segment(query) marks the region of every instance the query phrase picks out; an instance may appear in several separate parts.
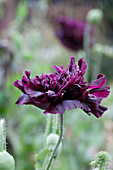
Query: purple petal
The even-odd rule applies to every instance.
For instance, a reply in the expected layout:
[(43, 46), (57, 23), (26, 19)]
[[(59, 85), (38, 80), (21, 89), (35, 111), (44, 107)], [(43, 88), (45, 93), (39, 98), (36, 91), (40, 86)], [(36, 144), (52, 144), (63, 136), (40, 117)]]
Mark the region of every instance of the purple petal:
[(35, 100), (37, 99), (35, 97), (33, 100), (32, 98), (33, 105), (42, 109), (45, 110), (49, 107), (50, 103), (42, 103), (42, 101)]
[(24, 74), (27, 79), (30, 79), (30, 76), (31, 72), (29, 71), (24, 71)]
[(110, 86), (106, 86), (106, 87), (97, 88), (90, 90), (90, 93), (96, 96), (97, 97), (101, 97), (105, 98), (108, 97), (108, 96), (110, 93), (111, 92), (106, 90), (110, 89)]
[(94, 107), (95, 108), (91, 108), (91, 112), (98, 118), (102, 116), (102, 114), (109, 108), (102, 106), (100, 106), (96, 108)]
[(84, 103), (79, 101), (80, 100), (64, 100), (64, 101), (57, 103), (52, 104), (44, 111), (45, 115), (47, 113), (57, 114), (58, 113), (62, 114), (67, 110), (69, 110), (77, 108), (77, 107), (82, 109), (87, 110), (87, 112), (91, 111), (89, 107)]
[(75, 58), (71, 56), (70, 64), (69, 69), (69, 73), (76, 73), (77, 69), (77, 65), (75, 63)]
[(82, 75), (84, 75), (86, 71), (87, 67), (87, 64), (85, 60), (84, 62), (84, 58), (80, 58), (82, 59), (79, 59), (78, 64), (79, 68), (82, 73)]
[(22, 93), (19, 97), (15, 104), (18, 104), (19, 106), (25, 104), (32, 104), (32, 100), (30, 99), (29, 95)]
[(34, 98), (36, 98), (45, 94), (39, 91), (36, 91), (26, 87), (24, 88), (26, 93), (32, 98), (36, 97)]
[(24, 87), (22, 86), (22, 82), (19, 80), (17, 80), (13, 83), (14, 85), (15, 86), (19, 89), (24, 93), (25, 93)]
[(58, 72), (62, 72), (63, 71), (62, 68), (57, 67), (59, 66), (53, 65), (53, 68)]
[(55, 95), (55, 92), (51, 90), (49, 90), (45, 93), (49, 96), (47, 97), (51, 97)]
[(105, 85), (106, 81), (105, 75), (101, 74), (100, 73), (97, 77), (97, 79), (93, 81), (89, 84), (90, 89), (99, 88)]

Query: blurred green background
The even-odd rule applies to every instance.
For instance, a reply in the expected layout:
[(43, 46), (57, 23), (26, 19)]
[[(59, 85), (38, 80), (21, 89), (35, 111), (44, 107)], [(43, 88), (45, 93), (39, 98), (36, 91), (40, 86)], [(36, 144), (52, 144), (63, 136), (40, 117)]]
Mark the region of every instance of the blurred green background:
[[(60, 43), (55, 34), (55, 18), (60, 15), (66, 15), (75, 17), (75, 18), (84, 20), (88, 11), (93, 8), (99, 8), (103, 10), (104, 16), (102, 23), (94, 28), (95, 29), (94, 38), (94, 42), (113, 47), (113, 1), (111, 0), (106, 1), (102, 0), (94, 1), (86, 0), (69, 0), (71, 1), (63, 0), (0, 0), (0, 118), (5, 118), (7, 123), (7, 150), (14, 156), (16, 163), (16, 170), (34, 170), (34, 154), (39, 152), (42, 147), (43, 140), (46, 123), (46, 115), (44, 115), (42, 110), (32, 106), (18, 106), (14, 104), (21, 92), (13, 86), (13, 82), (17, 79), (21, 80), (24, 70), (28, 70), (32, 73), (31, 78), (42, 73), (49, 74), (54, 71), (51, 65), (56, 65), (60, 66), (61, 64), (67, 67), (71, 56), (76, 57), (76, 62), (80, 57), (84, 57), (84, 51), (74, 52), (66, 48)], [(79, 109), (68, 111), (65, 112), (65, 121), (64, 123), (65, 127), (63, 143), (63, 148), (58, 160), (56, 160), (52, 166), (52, 170), (91, 170), (89, 163), (94, 155), (99, 151), (104, 150), (108, 151), (113, 159), (113, 54), (112, 52), (109, 58), (109, 55), (102, 54), (102, 59), (99, 68), (100, 68), (100, 72), (106, 75), (107, 85), (111, 85), (111, 92), (108, 98), (103, 101), (103, 105), (109, 107), (108, 111), (106, 111), (102, 118), (98, 119), (92, 115), (91, 117), (87, 116), (84, 112)]]

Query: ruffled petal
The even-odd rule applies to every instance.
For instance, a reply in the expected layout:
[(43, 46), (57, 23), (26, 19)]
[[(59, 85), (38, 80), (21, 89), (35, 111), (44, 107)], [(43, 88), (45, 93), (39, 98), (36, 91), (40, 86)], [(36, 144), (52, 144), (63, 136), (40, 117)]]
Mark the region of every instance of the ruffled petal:
[(93, 114), (98, 118), (102, 116), (104, 112), (109, 108), (102, 106), (98, 105), (100, 106), (96, 108), (97, 107), (92, 108), (94, 107), (91, 108), (91, 113)]
[(45, 94), (39, 91), (33, 90), (29, 88), (26, 87), (24, 88), (26, 93), (31, 97), (29, 98), (36, 98), (43, 95)]
[(87, 67), (87, 64), (85, 60), (84, 62), (84, 58), (80, 58), (78, 62), (79, 70), (81, 71), (82, 75), (84, 75), (86, 71)]
[(106, 86), (106, 87), (97, 88), (90, 90), (90, 93), (96, 96), (97, 97), (101, 97), (105, 98), (108, 97), (108, 96), (110, 93), (111, 92), (107, 90), (110, 89), (110, 86)]
[(97, 79), (93, 81), (89, 84), (89, 87), (90, 89), (99, 88), (105, 85), (106, 81), (105, 75), (101, 74), (100, 73), (97, 77)]
[(18, 104), (19, 106), (25, 104), (33, 104), (31, 99), (30, 99), (29, 95), (22, 93), (19, 97), (15, 104)]
[(67, 110), (69, 110), (77, 108), (77, 107), (85, 110), (88, 112), (91, 111), (89, 107), (83, 102), (81, 102), (78, 100), (64, 100), (64, 101), (52, 104), (44, 111), (45, 115), (47, 113), (57, 114), (58, 113), (62, 114)]
[(31, 72), (29, 71), (24, 71), (24, 74), (27, 79), (30, 79)]
[(69, 69), (69, 73), (71, 74), (72, 73), (76, 74), (77, 69), (77, 65), (75, 63), (75, 58), (71, 56), (70, 64)]
[(22, 86), (22, 82), (20, 80), (16, 80), (13, 84), (15, 86), (19, 89), (24, 93), (25, 93), (24, 87)]
[(57, 67), (59, 66), (53, 65), (53, 67), (56, 71), (60, 73), (61, 72), (63, 71), (62, 68)]

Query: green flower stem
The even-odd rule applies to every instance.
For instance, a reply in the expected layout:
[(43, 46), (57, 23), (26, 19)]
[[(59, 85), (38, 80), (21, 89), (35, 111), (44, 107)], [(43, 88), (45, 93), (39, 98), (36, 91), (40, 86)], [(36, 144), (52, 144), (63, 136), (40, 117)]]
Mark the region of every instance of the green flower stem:
[(46, 143), (46, 139), (49, 133), (50, 126), (51, 114), (47, 114), (47, 119), (46, 128), (44, 136), (44, 147)]
[(53, 115), (53, 122), (52, 133), (55, 133), (56, 134), (57, 127), (58, 119), (58, 114), (54, 114), (56, 115)]
[(94, 69), (92, 77), (92, 79), (95, 79), (96, 75), (98, 75), (101, 69), (102, 57), (103, 56), (98, 54), (97, 56), (93, 55), (94, 57), (94, 63), (93, 61), (94, 65)]
[(87, 78), (89, 82), (91, 81), (92, 71), (92, 58), (90, 57), (92, 57), (91, 53), (90, 42), (90, 38), (91, 26), (89, 25), (87, 25), (85, 29), (84, 36), (84, 48), (86, 55), (86, 60), (88, 64), (88, 69), (86, 77), (87, 75), (86, 79)]
[(104, 170), (103, 166), (101, 164), (100, 166), (100, 170)]
[(6, 150), (6, 132), (5, 125), (5, 121), (6, 120), (2, 119), (0, 121), (0, 152), (3, 152), (3, 150)]
[(60, 114), (60, 132), (59, 139), (51, 155), (47, 166), (45, 170), (49, 170), (50, 167), (54, 158), (55, 153), (59, 146), (62, 140), (63, 134), (63, 121), (64, 123), (63, 118), (64, 115), (62, 114)]

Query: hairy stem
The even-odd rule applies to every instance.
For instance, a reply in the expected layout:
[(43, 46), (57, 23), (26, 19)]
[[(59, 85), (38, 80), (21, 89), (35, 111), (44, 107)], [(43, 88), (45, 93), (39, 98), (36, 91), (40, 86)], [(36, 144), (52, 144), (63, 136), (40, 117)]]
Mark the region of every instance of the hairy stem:
[(5, 125), (5, 121), (6, 120), (2, 119), (0, 121), (0, 152), (3, 152), (1, 151), (6, 150), (6, 132)]
[(50, 114), (47, 114), (47, 119), (46, 128), (44, 136), (44, 147), (46, 143), (46, 139), (49, 133), (50, 126), (50, 122), (51, 116)]
[(63, 114), (60, 114), (60, 132), (59, 139), (51, 155), (47, 166), (45, 170), (49, 170), (50, 167), (54, 158), (54, 156), (62, 140), (63, 134)]
[(85, 29), (84, 36), (84, 48), (86, 55), (86, 60), (88, 64), (88, 66), (87, 77), (85, 78), (87, 78), (89, 82), (91, 82), (92, 76), (92, 67), (93, 69), (92, 60), (91, 50), (90, 43), (91, 40), (90, 39), (91, 30), (91, 26), (89, 25), (87, 25)]
[(56, 135), (57, 126), (58, 118), (58, 114), (54, 114), (56, 115), (53, 115), (53, 122), (52, 133), (55, 133)]

